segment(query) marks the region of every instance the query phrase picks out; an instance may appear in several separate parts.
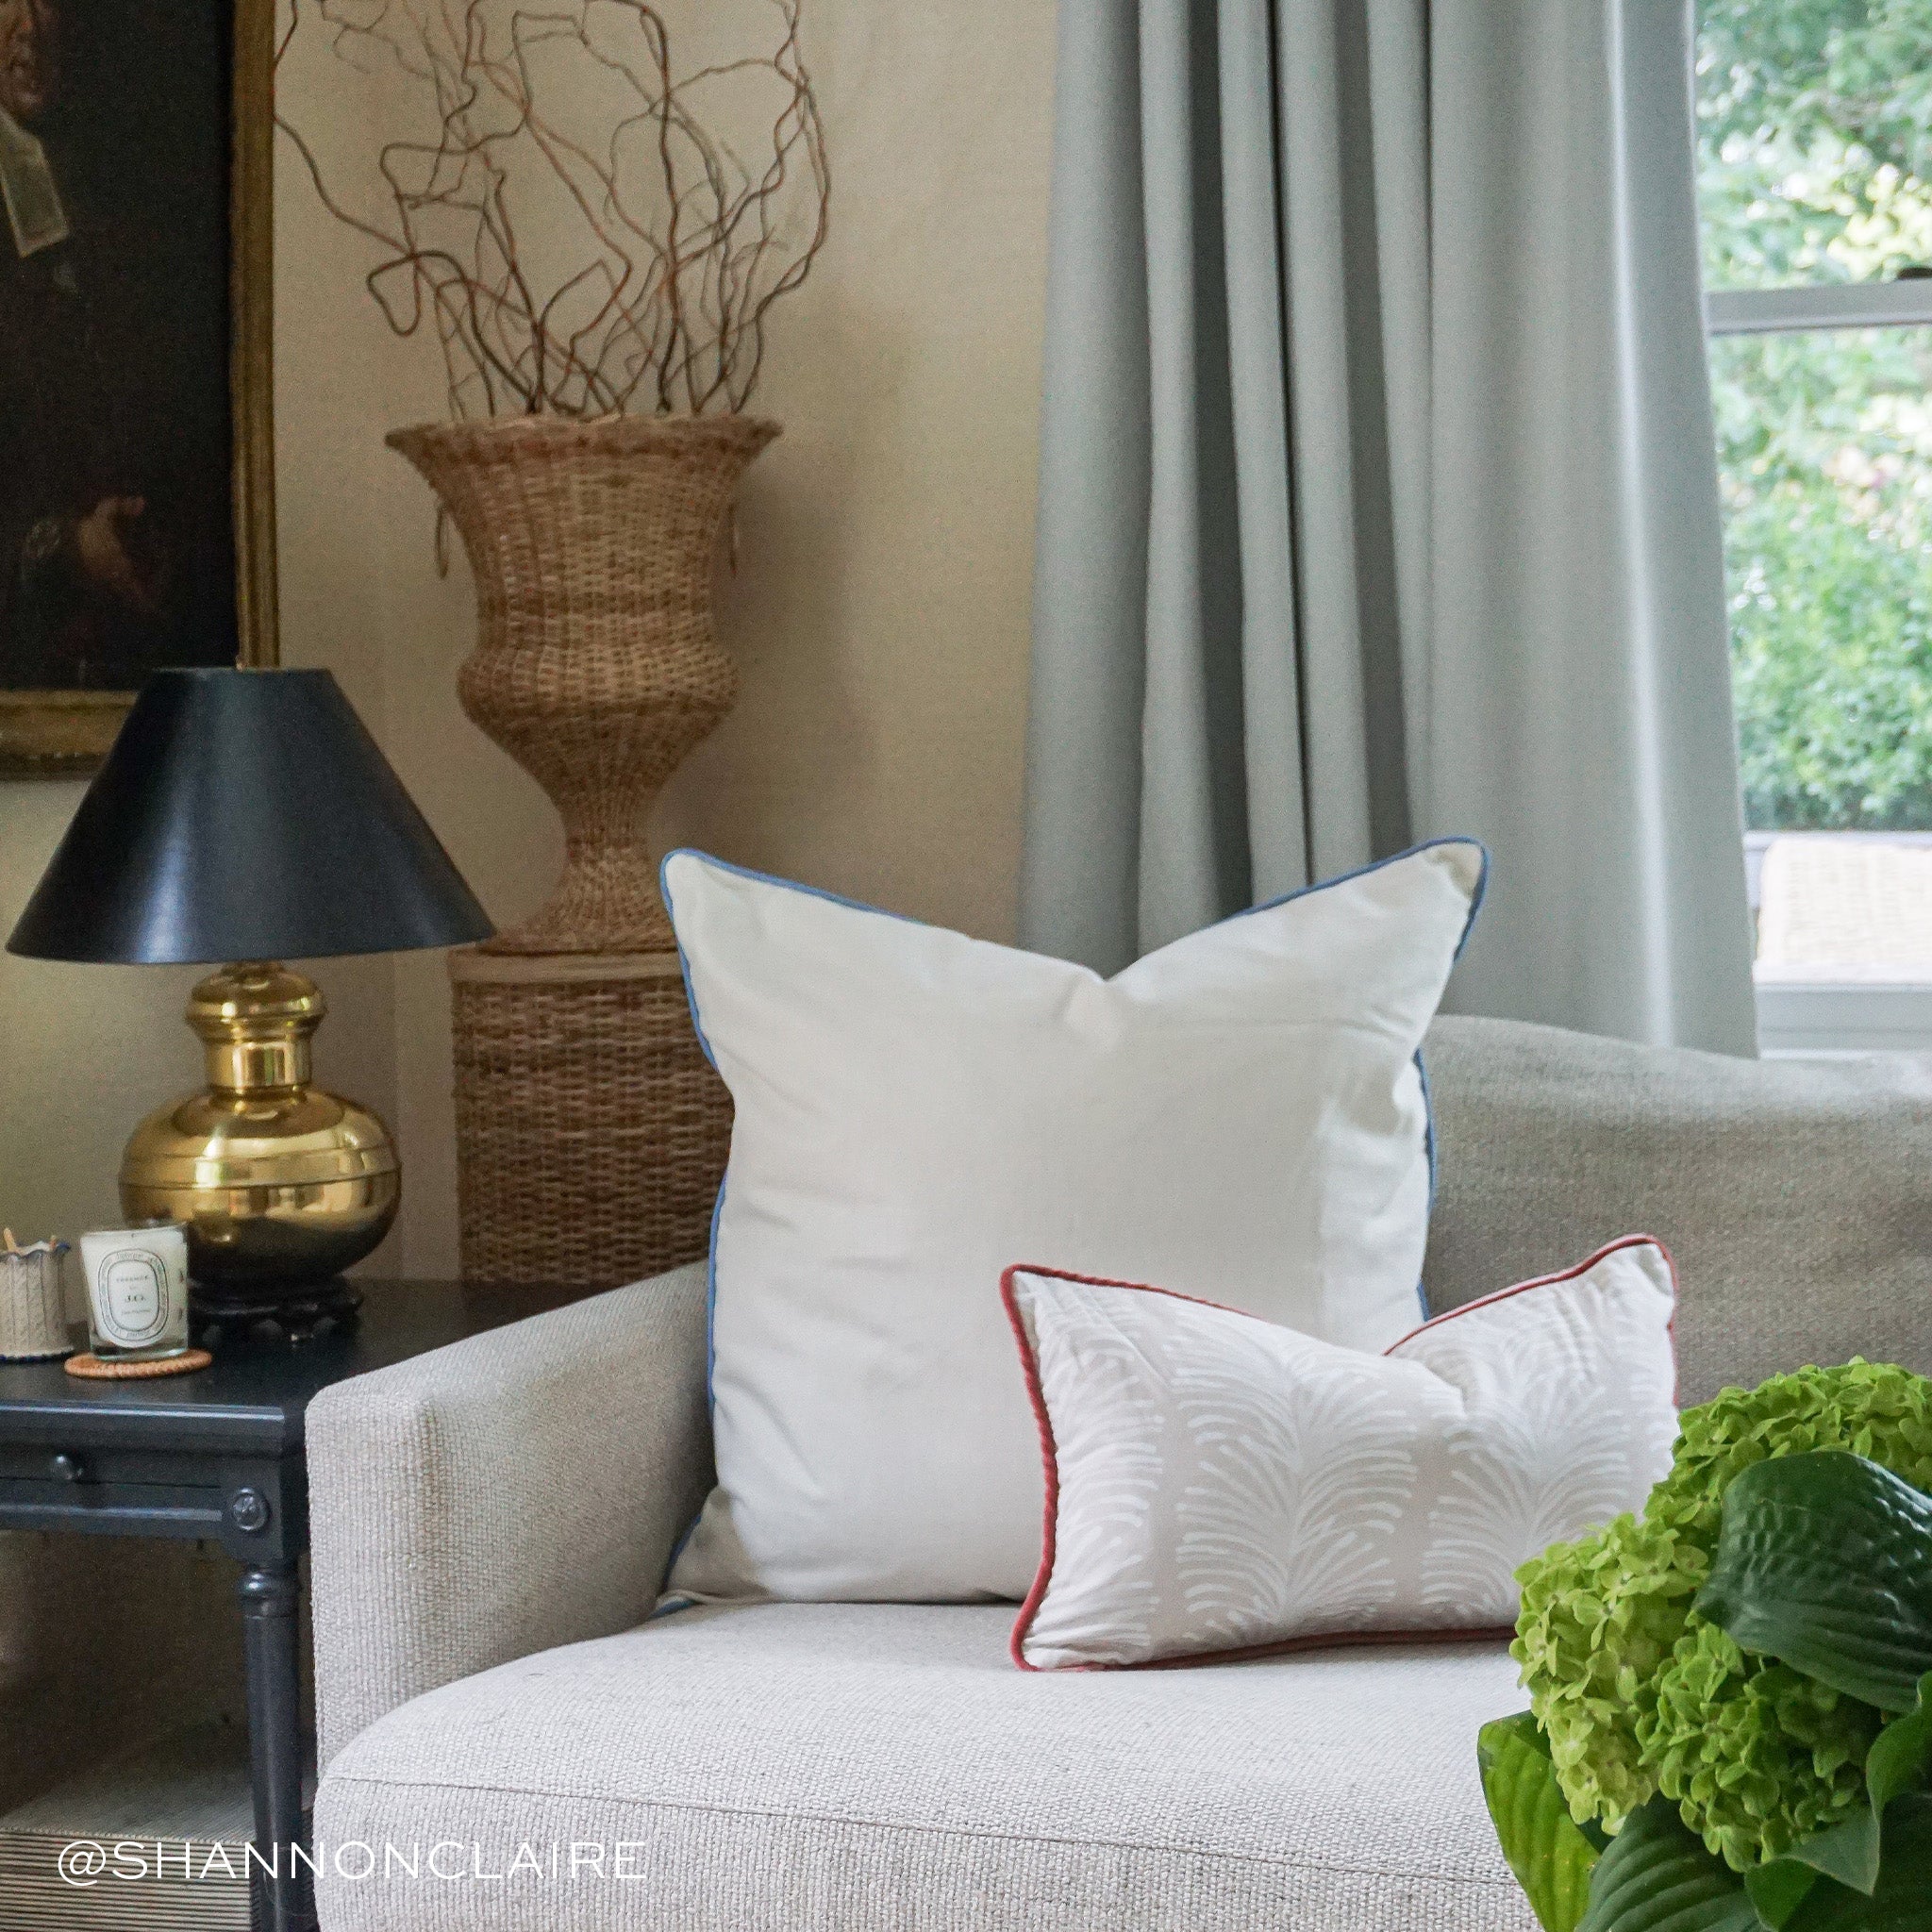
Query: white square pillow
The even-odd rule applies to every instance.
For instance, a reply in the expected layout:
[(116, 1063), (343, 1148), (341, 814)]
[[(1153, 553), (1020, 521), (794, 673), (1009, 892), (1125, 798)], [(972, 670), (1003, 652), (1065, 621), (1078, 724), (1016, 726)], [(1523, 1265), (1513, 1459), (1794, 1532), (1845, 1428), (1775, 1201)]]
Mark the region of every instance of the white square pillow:
[(1004, 1269), (1028, 1254), (1195, 1289), (1340, 1343), (1380, 1349), (1414, 1324), (1431, 1187), (1426, 1095), (1415, 1056), (1478, 901), (1486, 857), (1473, 841), (1445, 841), (1181, 940), (1105, 981), (1086, 968), (968, 939), (680, 852), (663, 871), (700, 1036), (735, 1099), (735, 1129), (712, 1243), (713, 1417), (719, 1483), (672, 1571), (674, 1597), (948, 1600), (1024, 1596), (1037, 1564), (1041, 1474), (998, 1292)]
[(1676, 1426), (1673, 1264), (1658, 1242), (1632, 1236), (1565, 1274), (1523, 1284), (1430, 1322), (1380, 1356), (1337, 1346), (1233, 1310), (1149, 1288), (1034, 1269), (1009, 1270), (1003, 1289), (1035, 1406), (1046, 1470), (1045, 1540), (1038, 1575), (1013, 1631), (1013, 1657), (1026, 1669), (1127, 1667), (1167, 1659), (1204, 1660), (1320, 1641), (1509, 1628), (1520, 1607), (1514, 1572), (1549, 1544), (1641, 1507), (1670, 1465)]

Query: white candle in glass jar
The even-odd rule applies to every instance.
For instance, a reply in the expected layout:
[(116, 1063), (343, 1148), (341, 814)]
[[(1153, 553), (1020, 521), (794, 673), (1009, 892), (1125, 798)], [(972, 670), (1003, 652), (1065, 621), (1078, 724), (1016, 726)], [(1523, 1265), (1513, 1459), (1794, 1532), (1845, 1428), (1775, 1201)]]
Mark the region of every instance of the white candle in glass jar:
[(87, 1232), (79, 1240), (87, 1285), (92, 1339), (96, 1355), (159, 1358), (183, 1354), (190, 1345), (186, 1232), (178, 1222)]

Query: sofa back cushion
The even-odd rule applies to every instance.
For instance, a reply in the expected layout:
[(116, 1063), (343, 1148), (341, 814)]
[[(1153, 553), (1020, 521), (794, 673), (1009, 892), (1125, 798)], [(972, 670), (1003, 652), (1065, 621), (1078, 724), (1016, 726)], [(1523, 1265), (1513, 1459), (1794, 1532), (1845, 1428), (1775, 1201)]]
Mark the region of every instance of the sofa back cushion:
[(1932, 1374), (1932, 1058), (1899, 1056), (1847, 1061), (1759, 1061), (1642, 1046), (1519, 1023), (1441, 1016), (1424, 1049), (1438, 1133), (1438, 1190), (1424, 1279), (1431, 1309), (1441, 1312), (1492, 1291), (1497, 1283), (1545, 1273), (1636, 1225), (1669, 1246), (1679, 1276), (1678, 1339), (1682, 1401), (1694, 1405), (1728, 1384), (1752, 1385), (1769, 1374), (1860, 1355)]

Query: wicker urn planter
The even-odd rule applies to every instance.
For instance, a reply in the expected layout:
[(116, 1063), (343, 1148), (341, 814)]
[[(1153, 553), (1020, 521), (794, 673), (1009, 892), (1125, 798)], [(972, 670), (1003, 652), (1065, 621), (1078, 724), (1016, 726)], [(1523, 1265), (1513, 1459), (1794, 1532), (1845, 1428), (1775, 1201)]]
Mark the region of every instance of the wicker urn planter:
[(462, 1273), (471, 1280), (617, 1285), (702, 1255), (729, 1141), (729, 1097), (696, 1043), (643, 820), (673, 769), (724, 717), (737, 694), (737, 670), (714, 640), (712, 586), (718, 543), (742, 473), (780, 428), (758, 418), (725, 416), (581, 421), (541, 416), (420, 426), (389, 437), (438, 491), (464, 542), (478, 590), (478, 638), (458, 685), (464, 711), (543, 786), (565, 824), (565, 870), (549, 902), (523, 924), (451, 957)]

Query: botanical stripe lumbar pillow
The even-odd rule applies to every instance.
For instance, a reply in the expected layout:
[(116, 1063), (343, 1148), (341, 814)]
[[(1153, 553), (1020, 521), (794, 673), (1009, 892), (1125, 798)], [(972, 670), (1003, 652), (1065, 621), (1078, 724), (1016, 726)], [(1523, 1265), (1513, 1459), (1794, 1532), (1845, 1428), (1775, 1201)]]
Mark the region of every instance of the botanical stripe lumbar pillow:
[(713, 1237), (712, 1400), (719, 1483), (673, 1571), (674, 1596), (836, 1599), (1020, 1599), (1037, 1565), (1042, 1478), (997, 1289), (1014, 1257), (1043, 1252), (1094, 1272), (1164, 1279), (1356, 1347), (1383, 1348), (1415, 1322), (1430, 1191), (1427, 1107), (1415, 1056), (1472, 916), (1485, 870), (1480, 846), (1452, 840), (1180, 940), (1112, 977), (847, 904), (681, 852), (664, 874), (700, 1033), (736, 1104), (732, 1150)]
[(1008, 1270), (1003, 1291), (1036, 1410), (1048, 1477), (1043, 1557), (1013, 1634), (1013, 1656), (1024, 1668), (1118, 1667), (1241, 1653), (1292, 1642), (1510, 1627), (1519, 1608), (1514, 1571), (1548, 1545), (1641, 1507), (1669, 1466), (1675, 1429), (1674, 1275), (1663, 1248), (1633, 1236), (1565, 1274), (1524, 1284), (1428, 1323), (1381, 1356), (1338, 1346), (1245, 1314), (1156, 1289), (1036, 1269)]

